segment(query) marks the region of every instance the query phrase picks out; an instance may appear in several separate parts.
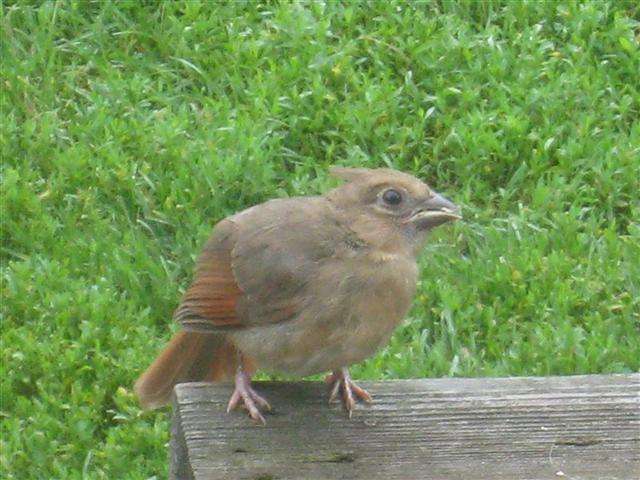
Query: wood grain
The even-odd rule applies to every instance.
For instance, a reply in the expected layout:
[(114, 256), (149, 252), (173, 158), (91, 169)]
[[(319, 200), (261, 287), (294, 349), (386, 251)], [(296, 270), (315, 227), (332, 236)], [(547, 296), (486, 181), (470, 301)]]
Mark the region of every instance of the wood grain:
[(244, 413), (224, 414), (231, 387), (199, 383), (178, 385), (175, 392), (173, 436), (182, 437), (173, 440), (172, 479), (236, 479), (259, 480), (310, 479), (556, 479), (587, 480), (640, 479), (640, 374), (536, 378), (450, 379), (408, 380), (360, 383), (375, 397), (371, 406), (359, 405), (350, 421), (338, 405), (327, 405), (328, 393), (324, 384), (309, 382), (285, 383), (256, 383), (256, 390), (268, 399), (274, 408), (265, 427), (253, 424)]

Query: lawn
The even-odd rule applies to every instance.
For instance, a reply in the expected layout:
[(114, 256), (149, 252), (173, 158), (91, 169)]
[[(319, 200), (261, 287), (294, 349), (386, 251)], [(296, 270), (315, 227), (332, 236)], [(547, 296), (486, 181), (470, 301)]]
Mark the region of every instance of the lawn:
[(176, 329), (170, 317), (191, 277), (195, 257), (216, 220), (272, 197), (315, 194), (337, 183), (327, 175), (329, 165), (390, 166), (418, 175), (463, 206), (465, 220), (437, 231), (421, 259), (421, 279), (414, 307), (387, 347), (351, 371), (356, 379), (456, 376), (555, 375), (638, 371), (640, 362), (640, 12), (635, 1), (538, 1), (318, 2), (4, 1), (1, 16), (1, 202), (2, 336), (0, 477), (9, 479), (166, 478), (169, 409), (143, 413), (132, 394), (132, 383)]

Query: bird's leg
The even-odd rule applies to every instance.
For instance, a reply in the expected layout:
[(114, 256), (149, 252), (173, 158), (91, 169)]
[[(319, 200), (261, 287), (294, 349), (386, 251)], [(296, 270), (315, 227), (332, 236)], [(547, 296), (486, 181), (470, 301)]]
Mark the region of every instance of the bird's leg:
[(239, 406), (245, 407), (248, 411), (251, 418), (255, 420), (259, 420), (263, 424), (267, 424), (259, 409), (270, 411), (271, 407), (267, 401), (255, 392), (251, 385), (251, 379), (245, 370), (241, 361), (238, 367), (235, 377), (235, 387), (227, 406), (227, 413)]
[(371, 402), (371, 395), (352, 381), (347, 368), (342, 368), (332, 372), (331, 374), (326, 377), (325, 382), (331, 384), (331, 390), (329, 402), (333, 402), (337, 397), (339, 393), (341, 393), (343, 406), (348, 413), (349, 418), (351, 418), (353, 408), (357, 399), (367, 402)]

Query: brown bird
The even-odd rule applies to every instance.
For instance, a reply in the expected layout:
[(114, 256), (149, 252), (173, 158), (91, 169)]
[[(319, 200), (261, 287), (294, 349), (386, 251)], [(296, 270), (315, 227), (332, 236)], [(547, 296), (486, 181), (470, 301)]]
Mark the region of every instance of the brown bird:
[(175, 384), (190, 381), (220, 382), (234, 378), (235, 386), (227, 412), (243, 404), (253, 419), (265, 422), (261, 412), (271, 407), (251, 386), (251, 378), (256, 369), (303, 376), (330, 370), (331, 402), (339, 395), (350, 417), (356, 399), (370, 401), (370, 395), (351, 380), (347, 367), (368, 357), (387, 341), (410, 307), (415, 293), (418, 269), (416, 259), (430, 229), (460, 217), (458, 208), (415, 177), (392, 169), (333, 168), (330, 173), (348, 182), (320, 196), (270, 200), (220, 221), (215, 227), (198, 260), (195, 278), (173, 317), (183, 327), (136, 382), (135, 390), (144, 408), (155, 408), (169, 402)]

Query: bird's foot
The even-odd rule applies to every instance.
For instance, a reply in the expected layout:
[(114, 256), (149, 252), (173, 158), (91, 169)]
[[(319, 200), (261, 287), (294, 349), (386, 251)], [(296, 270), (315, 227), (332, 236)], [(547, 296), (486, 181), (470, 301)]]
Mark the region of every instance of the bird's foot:
[(371, 395), (352, 381), (347, 368), (342, 368), (334, 371), (326, 377), (325, 382), (331, 384), (331, 390), (329, 402), (333, 402), (341, 393), (343, 407), (347, 411), (349, 418), (351, 418), (356, 399), (364, 401), (368, 403), (371, 402)]
[(242, 367), (239, 367), (235, 377), (235, 387), (227, 406), (227, 413), (235, 409), (240, 406), (246, 408), (250, 416), (253, 420), (260, 421), (264, 426), (266, 422), (260, 410), (271, 411), (270, 404), (254, 390), (251, 385), (251, 380), (249, 376)]

